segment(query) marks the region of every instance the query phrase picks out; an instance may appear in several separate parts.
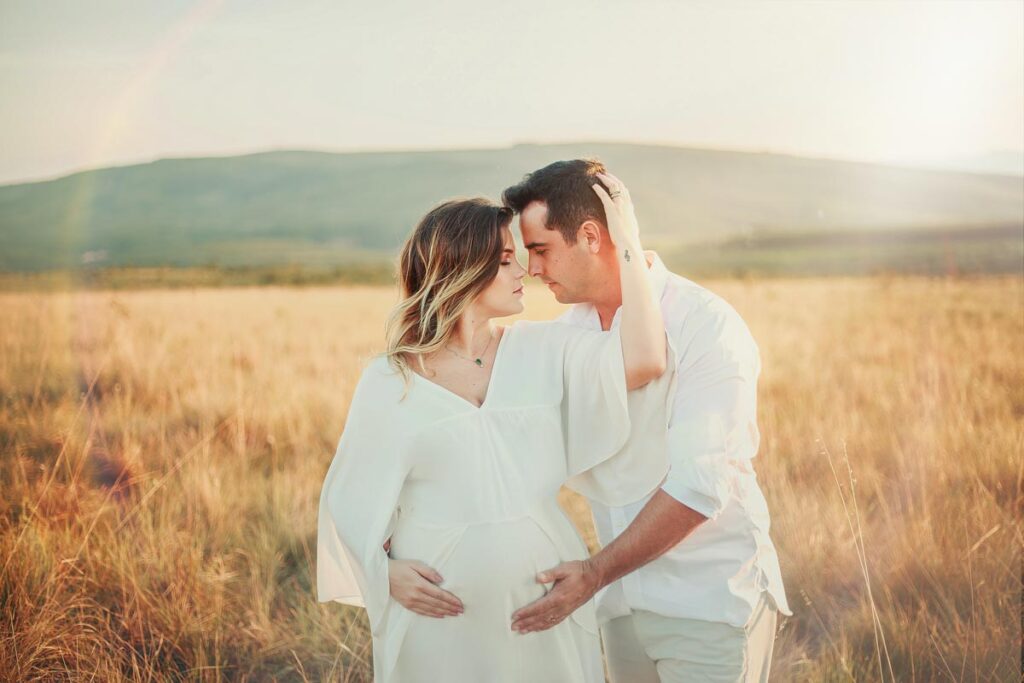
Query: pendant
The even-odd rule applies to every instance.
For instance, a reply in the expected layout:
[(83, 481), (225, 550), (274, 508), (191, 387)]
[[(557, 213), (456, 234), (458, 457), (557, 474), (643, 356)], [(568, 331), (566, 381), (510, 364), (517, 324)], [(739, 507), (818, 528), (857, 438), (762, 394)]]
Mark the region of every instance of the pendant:
[(483, 367), (483, 362), (481, 358), (476, 358), (474, 362), (475, 362), (478, 367)]

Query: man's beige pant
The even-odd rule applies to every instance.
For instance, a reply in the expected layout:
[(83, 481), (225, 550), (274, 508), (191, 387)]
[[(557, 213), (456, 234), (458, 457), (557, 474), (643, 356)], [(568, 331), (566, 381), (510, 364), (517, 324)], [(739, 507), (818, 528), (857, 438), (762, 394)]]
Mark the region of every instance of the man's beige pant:
[(667, 617), (639, 609), (630, 615), (612, 619), (601, 630), (611, 683), (671, 683), (722, 682), (763, 683), (768, 680), (777, 623), (777, 611), (767, 593), (763, 595), (746, 627), (738, 628), (724, 623)]

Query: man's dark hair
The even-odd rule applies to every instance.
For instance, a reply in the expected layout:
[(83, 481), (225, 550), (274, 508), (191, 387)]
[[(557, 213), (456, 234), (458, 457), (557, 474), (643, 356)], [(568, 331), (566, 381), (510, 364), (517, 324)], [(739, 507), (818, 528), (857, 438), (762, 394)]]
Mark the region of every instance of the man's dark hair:
[(546, 204), (548, 211), (545, 228), (559, 230), (566, 243), (574, 245), (579, 225), (587, 220), (594, 220), (606, 228), (607, 224), (603, 205), (592, 187), (594, 183), (604, 186), (597, 177), (597, 173), (605, 173), (606, 169), (603, 163), (595, 159), (576, 159), (556, 162), (526, 175), (521, 182), (506, 189), (501, 196), (504, 204), (520, 214), (532, 201), (541, 201)]

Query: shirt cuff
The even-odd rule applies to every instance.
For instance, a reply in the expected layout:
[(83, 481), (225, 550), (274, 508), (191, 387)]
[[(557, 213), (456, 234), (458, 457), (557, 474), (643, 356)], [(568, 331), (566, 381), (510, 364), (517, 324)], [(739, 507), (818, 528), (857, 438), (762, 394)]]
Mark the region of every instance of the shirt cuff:
[(724, 509), (732, 497), (733, 483), (735, 471), (729, 461), (730, 453), (724, 419), (718, 414), (704, 414), (682, 421), (678, 421), (670, 427), (668, 437), (670, 471), (661, 488), (672, 497), (710, 519), (716, 518)]
[(681, 503), (710, 519), (718, 517), (727, 505), (731, 497), (733, 472), (729, 463), (716, 456), (705, 456), (686, 463), (673, 463), (671, 471), (662, 486), (662, 490)]

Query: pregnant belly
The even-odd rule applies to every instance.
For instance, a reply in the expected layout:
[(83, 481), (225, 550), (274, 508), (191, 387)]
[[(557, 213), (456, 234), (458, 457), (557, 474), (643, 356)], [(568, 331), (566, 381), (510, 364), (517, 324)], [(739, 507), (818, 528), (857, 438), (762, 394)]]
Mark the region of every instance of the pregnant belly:
[[(508, 681), (542, 683), (603, 680), (596, 627), (583, 631), (575, 615), (546, 631), (522, 635), (511, 631), (511, 613), (545, 595), (545, 586), (536, 582), (536, 574), (567, 559), (579, 559), (586, 551), (573, 535), (570, 523), (563, 516), (537, 519), (526, 517), (514, 520), (450, 528), (421, 526), (402, 519), (393, 537), (392, 556), (407, 559), (418, 559), (434, 566), (444, 578), (442, 587), (460, 597), (466, 609), (462, 615), (437, 619), (405, 612), (408, 622), (397, 660), (398, 680), (413, 682), (428, 681)], [(569, 528), (555, 526), (564, 522)]]
[(552, 538), (530, 516), (515, 520), (471, 525), (454, 529), (434, 528), (412, 522), (400, 523), (392, 542), (392, 558), (420, 560), (435, 568), (444, 577), (441, 587), (457, 595), (464, 605), (466, 615), (473, 614), (488, 621), (496, 620), (508, 626), (513, 611), (542, 596), (547, 589), (536, 581), (536, 574), (557, 564), (565, 559), (576, 559), (572, 549), (559, 550)]

